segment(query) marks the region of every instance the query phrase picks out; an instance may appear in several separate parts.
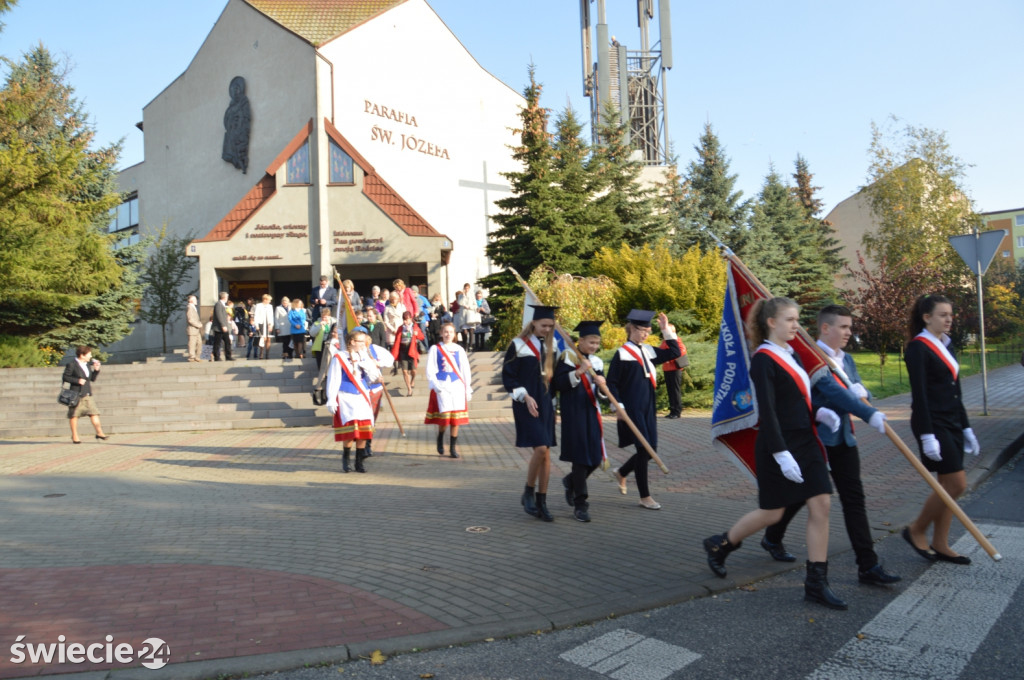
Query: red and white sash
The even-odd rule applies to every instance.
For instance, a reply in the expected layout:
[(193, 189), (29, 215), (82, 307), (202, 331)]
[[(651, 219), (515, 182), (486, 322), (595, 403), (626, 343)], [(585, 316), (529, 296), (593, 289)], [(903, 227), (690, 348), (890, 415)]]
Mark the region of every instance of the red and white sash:
[(936, 339), (933, 334), (923, 331), (916, 336), (914, 340), (923, 342), (946, 366), (953, 376), (954, 380), (958, 378), (959, 365), (942, 342)]
[(657, 380), (653, 365), (649, 366), (646, 355), (641, 348), (637, 347), (640, 349), (640, 354), (629, 347), (629, 343), (626, 343), (621, 347), (626, 351), (641, 365), (645, 376), (656, 390), (657, 384)]
[(764, 353), (769, 356), (788, 373), (797, 385), (806, 403), (808, 410), (813, 412), (809, 378), (807, 374), (793, 359), (785, 349), (772, 343), (766, 342), (759, 346), (755, 354)]
[(468, 407), (468, 389), (469, 387), (464, 378), (457, 364), (444, 348), (443, 343), (438, 343), (436, 347), (446, 363), (451, 367), (451, 372), (454, 372), (464, 387), (467, 397), (467, 409)]
[[(603, 460), (607, 460), (607, 457), (604, 440), (602, 412), (594, 389), (591, 385), (589, 377), (585, 371), (580, 377), (591, 405), (595, 408), (596, 417), (601, 437), (602, 455)], [(576, 364), (577, 371), (581, 367)]]
[(356, 388), (372, 409), (372, 402), (370, 397), (363, 387), (361, 383), (353, 374), (352, 370), (348, 367), (347, 363), (340, 353), (333, 356), (333, 358), (338, 360), (342, 369), (349, 380)]

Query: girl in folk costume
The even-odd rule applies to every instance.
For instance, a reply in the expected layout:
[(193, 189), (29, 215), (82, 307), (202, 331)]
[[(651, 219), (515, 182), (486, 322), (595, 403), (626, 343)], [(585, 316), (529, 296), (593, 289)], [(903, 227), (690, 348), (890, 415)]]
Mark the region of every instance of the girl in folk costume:
[(380, 372), (367, 350), (367, 335), (361, 331), (353, 331), (348, 338), (347, 349), (332, 353), (327, 379), (327, 408), (332, 415), (336, 441), (343, 441), (343, 471), (348, 473), (352, 442), (356, 444), (356, 455), (355, 468), (356, 472), (364, 473), (365, 444), (373, 435), (374, 419), (370, 387), (381, 380)]
[(413, 314), (409, 311), (405, 311), (402, 318), (402, 325), (397, 329), (391, 351), (394, 360), (401, 369), (407, 390), (406, 397), (412, 397), (414, 388), (416, 372), (419, 358), (418, 342), (426, 340), (422, 330), (414, 321)]
[[(966, 477), (963, 463), (964, 453), (980, 454), (979, 442), (970, 426), (962, 398), (958, 363), (950, 345), (949, 331), (953, 320), (953, 308), (950, 299), (940, 295), (925, 295), (917, 299), (911, 312), (908, 330), (911, 338), (905, 349), (905, 359), (912, 391), (911, 426), (920, 448), (922, 462), (927, 469), (938, 474), (938, 481), (954, 500), (966, 490)], [(925, 502), (920, 514), (901, 534), (924, 559), (965, 565), (970, 563), (970, 558), (955, 553), (949, 546), (948, 539), (953, 513), (936, 493), (932, 492)], [(928, 526), (934, 527), (930, 545), (927, 539)]]
[[(603, 321), (583, 321), (573, 330), (579, 334), (577, 347), (582, 356), (578, 356), (571, 350), (566, 350), (561, 356), (552, 381), (552, 389), (558, 393), (561, 418), (561, 437), (560, 460), (572, 463), (571, 472), (562, 479), (566, 501), (574, 510), (574, 517), (581, 522), (590, 522), (587, 483), (587, 478), (606, 459), (601, 411), (599, 389), (606, 384), (602, 371), (604, 363), (595, 354), (601, 347), (600, 327)], [(590, 366), (597, 374), (594, 379), (586, 372)]]
[[(383, 375), (383, 369), (393, 367), (395, 363), (394, 357), (387, 349), (373, 342), (370, 335), (363, 326), (358, 326), (353, 330), (358, 330), (366, 334), (366, 344), (368, 357)], [(373, 419), (375, 424), (379, 414), (386, 386), (382, 378), (379, 382), (371, 384), (370, 389), (371, 404), (373, 409)], [(365, 445), (364, 458), (372, 457), (373, 432), (366, 441)]]
[(751, 307), (746, 321), (748, 342), (754, 351), (750, 364), (750, 376), (755, 388), (759, 419), (755, 450), (759, 508), (746, 514), (725, 533), (711, 536), (703, 541), (709, 567), (719, 577), (726, 577), (725, 560), (728, 554), (739, 547), (743, 539), (779, 521), (786, 506), (804, 501), (809, 511), (806, 533), (808, 556), (804, 598), (833, 609), (847, 610), (847, 604), (832, 591), (827, 581), (828, 519), (832, 489), (824, 447), (816, 435), (815, 422), (826, 424), (834, 433), (840, 426), (840, 417), (828, 408), (813, 408), (810, 381), (798, 358), (788, 344), (797, 335), (799, 328), (799, 307), (789, 298), (760, 299)]
[[(669, 341), (665, 348), (655, 348), (644, 342), (651, 331), (651, 321), (655, 312), (633, 309), (626, 318), (627, 342), (612, 356), (608, 372), (608, 388), (619, 405), (632, 420), (639, 431), (656, 452), (658, 446), (656, 416), (656, 365), (675, 359), (681, 355), (674, 328), (663, 312), (657, 316), (663, 340)], [(641, 507), (658, 511), (661, 506), (651, 497), (648, 484), (648, 463), (650, 456), (631, 431), (620, 419), (617, 425), (619, 446), (624, 448), (631, 444), (635, 445), (636, 453), (622, 466), (613, 472), (622, 494), (626, 494), (626, 478), (631, 472), (635, 473)]]
[(450, 427), (450, 444), (449, 453), (452, 458), (460, 457), (456, 448), (459, 426), (468, 423), (468, 404), (472, 397), (471, 374), (468, 358), (465, 352), (455, 341), (456, 330), (453, 324), (448, 322), (441, 325), (441, 342), (431, 347), (428, 353), (427, 370), (428, 383), (431, 390), (424, 423), (438, 425), (437, 446), (438, 455), (445, 455), (443, 442), (445, 431)]
[(555, 325), (554, 312), (558, 307), (531, 305), (534, 315), (520, 336), (514, 339), (505, 354), (502, 371), (503, 387), (512, 394), (517, 447), (530, 447), (533, 451), (529, 464), (526, 483), (521, 502), (527, 513), (547, 522), (554, 520), (547, 508), (546, 498), (551, 466), (550, 447), (556, 445), (553, 405), (549, 387), (554, 371), (555, 350), (552, 334)]

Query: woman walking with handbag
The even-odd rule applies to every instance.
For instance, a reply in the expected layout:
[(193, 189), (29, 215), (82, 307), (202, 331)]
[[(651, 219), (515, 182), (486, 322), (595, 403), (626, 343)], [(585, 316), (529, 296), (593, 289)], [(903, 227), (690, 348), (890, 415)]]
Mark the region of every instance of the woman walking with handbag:
[(68, 415), (73, 444), (81, 444), (78, 432), (78, 418), (83, 415), (88, 416), (95, 430), (96, 439), (105, 440), (109, 437), (103, 432), (99, 417), (100, 412), (93, 398), (91, 385), (97, 378), (100, 371), (100, 362), (92, 358), (92, 351), (90, 346), (77, 346), (76, 351), (76, 357), (65, 368), (61, 381), (68, 383), (71, 390), (78, 393), (78, 402), (68, 407)]

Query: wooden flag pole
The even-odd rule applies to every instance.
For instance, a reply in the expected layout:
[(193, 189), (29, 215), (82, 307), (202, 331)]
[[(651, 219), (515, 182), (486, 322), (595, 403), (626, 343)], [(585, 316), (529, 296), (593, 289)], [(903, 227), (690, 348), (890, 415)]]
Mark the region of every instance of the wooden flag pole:
[[(1003, 558), (957, 503), (924, 466), (887, 422), (886, 425), (886, 434), (901, 453), (959, 520), (994, 561), (999, 561)], [(765, 287), (734, 254), (727, 250), (726, 257), (754, 283), (766, 297), (772, 297)], [(810, 347), (821, 356), (834, 374), (839, 375), (835, 362), (825, 354), (801, 326), (799, 332), (807, 340)], [(861, 400), (870, 405), (866, 399)]]
[[(639, 442), (664, 474), (669, 474), (669, 470), (626, 412), (625, 409), (618, 407), (618, 403), (606, 386), (599, 386), (602, 393), (612, 403), (616, 405), (617, 413)], [(576, 344), (561, 326), (555, 321), (555, 330), (562, 337), (564, 342), (574, 351), (577, 357), (582, 357)], [(509, 270), (528, 293), (536, 298), (535, 294), (530, 288), (528, 284), (515, 269), (509, 267)], [(588, 362), (587, 373), (593, 378), (597, 376)]]

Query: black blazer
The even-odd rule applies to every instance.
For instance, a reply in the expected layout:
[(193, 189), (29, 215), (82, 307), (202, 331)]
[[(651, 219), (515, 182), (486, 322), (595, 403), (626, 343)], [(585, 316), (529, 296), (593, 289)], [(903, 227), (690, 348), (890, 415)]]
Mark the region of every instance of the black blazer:
[[(338, 302), (338, 291), (332, 286), (328, 286), (323, 296), (326, 301), (326, 305), (321, 305), (317, 303), (313, 303), (312, 307), (313, 319), (319, 319), (321, 314), (320, 310), (325, 307), (330, 308), (333, 314)], [(320, 288), (317, 286), (311, 289), (310, 296), (310, 301), (320, 299)]]
[[(934, 434), (936, 425), (964, 429), (970, 427), (965, 407), (962, 402), (962, 395), (959, 377), (954, 378), (948, 367), (936, 353), (921, 340), (912, 340), (907, 345), (905, 351), (905, 360), (912, 392), (911, 413), (911, 425), (915, 434)], [(953, 348), (947, 348), (954, 357)]]
[[(90, 363), (87, 374), (83, 372), (77, 360), (73, 359), (70, 363), (66, 365), (62, 378), (63, 382), (69, 383), (71, 389), (78, 392), (83, 396), (92, 396), (92, 390), (91, 383), (97, 379), (99, 373), (99, 369), (93, 369)], [(80, 385), (78, 381), (83, 378), (87, 379), (84, 385)]]
[[(753, 354), (750, 363), (750, 376), (755, 388), (759, 418), (756, 449), (772, 454), (787, 450), (795, 455), (802, 445), (807, 445), (808, 437), (813, 441), (815, 432), (812, 411), (808, 407), (802, 391), (788, 372), (775, 359), (763, 352)], [(797, 364), (802, 365), (798, 356), (794, 355)]]

